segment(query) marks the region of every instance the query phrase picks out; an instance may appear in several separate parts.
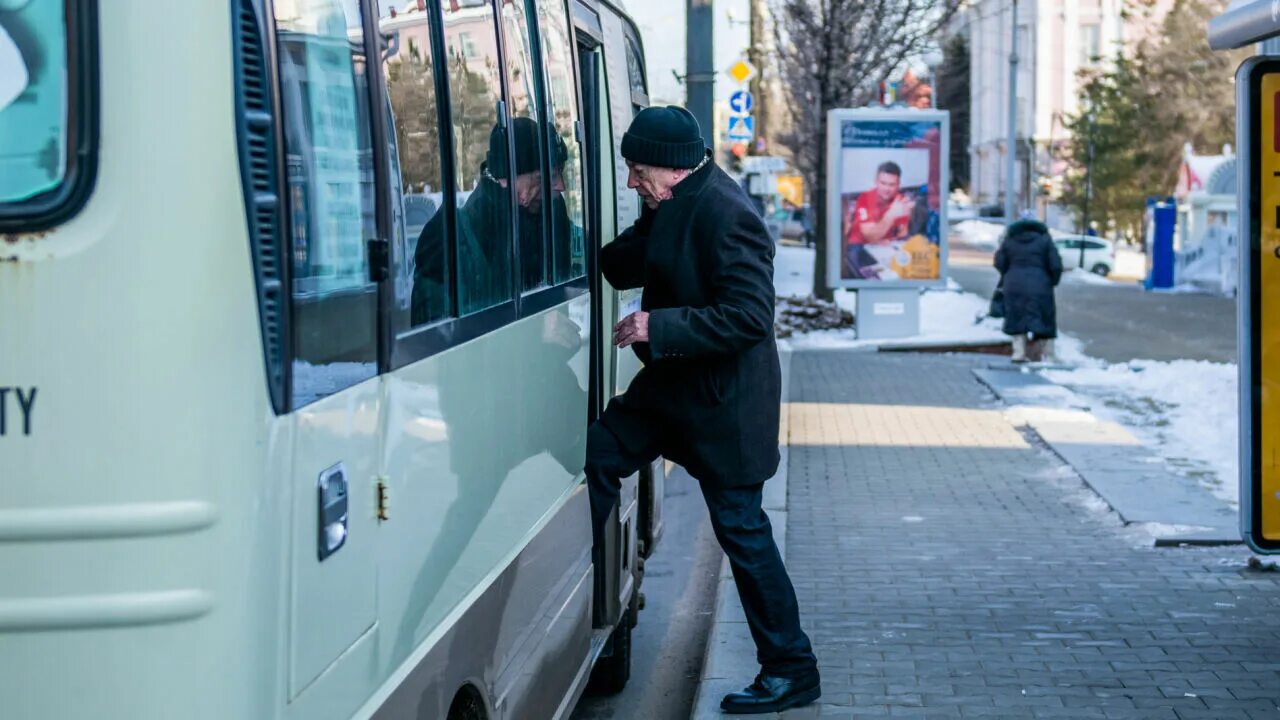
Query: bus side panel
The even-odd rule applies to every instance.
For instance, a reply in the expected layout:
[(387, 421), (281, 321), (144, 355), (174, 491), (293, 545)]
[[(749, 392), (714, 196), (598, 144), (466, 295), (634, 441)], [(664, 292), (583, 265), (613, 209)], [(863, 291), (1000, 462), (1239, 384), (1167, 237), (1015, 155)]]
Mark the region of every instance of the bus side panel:
[(390, 491), (389, 519), (382, 524), (379, 557), (379, 654), (387, 676), (403, 665), (412, 668), (474, 596), (497, 581), (497, 600), (482, 634), (456, 637), (452, 655), (466, 675), (481, 679), (486, 696), (517, 704), (519, 693), (533, 690), (517, 679), (537, 666), (539, 693), (566, 693), (589, 642), (590, 622), (553, 623), (588, 570), (591, 536), (586, 505), (577, 504), (582, 518), (560, 521), (536, 554), (512, 563), (550, 513), (583, 481), (589, 362), (589, 296), (583, 296), (386, 375), (384, 473)]
[(98, 183), (81, 214), (21, 248), (17, 260), (0, 263), (0, 385), (36, 388), (30, 436), (14, 424), (14, 395), (0, 453), (0, 715), (6, 718), (194, 719), (270, 718), (281, 705), (283, 559), (288, 545), (286, 468), (269, 464), (292, 444), (286, 428), (277, 432), (268, 398), (235, 144), (228, 9), (225, 3), (197, 3), (183, 9), (182, 22), (141, 0), (115, 0), (99, 14), (101, 134)]

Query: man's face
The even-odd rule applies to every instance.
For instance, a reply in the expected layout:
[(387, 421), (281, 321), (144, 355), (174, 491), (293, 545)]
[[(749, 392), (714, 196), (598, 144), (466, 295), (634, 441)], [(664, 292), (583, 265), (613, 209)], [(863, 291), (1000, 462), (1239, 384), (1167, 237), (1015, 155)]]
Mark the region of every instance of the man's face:
[(877, 193), (880, 200), (886, 203), (891, 202), (898, 196), (901, 184), (901, 180), (900, 176), (885, 172), (880, 172), (877, 176), (876, 185)]
[[(522, 174), (517, 176), (515, 186), (518, 204), (527, 211), (534, 214), (540, 212), (543, 204), (541, 177), (540, 171)], [(565, 188), (562, 171), (556, 171), (552, 177), (552, 193), (562, 193)], [(505, 181), (499, 182), (505, 187)]]
[(649, 208), (656, 208), (660, 202), (670, 199), (672, 195), (672, 188), (688, 175), (689, 170), (656, 167), (628, 161), (628, 188), (635, 190)]

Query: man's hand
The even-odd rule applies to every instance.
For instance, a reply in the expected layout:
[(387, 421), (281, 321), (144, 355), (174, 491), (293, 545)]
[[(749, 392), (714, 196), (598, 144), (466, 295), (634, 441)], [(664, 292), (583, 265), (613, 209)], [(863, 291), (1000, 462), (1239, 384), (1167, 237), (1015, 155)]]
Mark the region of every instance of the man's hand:
[(638, 342), (649, 342), (648, 329), (649, 313), (642, 311), (637, 311), (622, 319), (614, 328), (613, 343), (620, 348), (624, 348)]
[(900, 195), (892, 202), (891, 206), (886, 213), (886, 217), (892, 220), (897, 220), (903, 218), (908, 217), (914, 208), (916, 202)]

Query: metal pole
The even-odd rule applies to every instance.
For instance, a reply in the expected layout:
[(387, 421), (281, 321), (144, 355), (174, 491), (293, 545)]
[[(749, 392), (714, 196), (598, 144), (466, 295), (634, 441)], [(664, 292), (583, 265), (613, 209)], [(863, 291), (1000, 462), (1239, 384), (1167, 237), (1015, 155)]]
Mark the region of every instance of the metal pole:
[(707, 146), (714, 149), (716, 142), (713, 109), (714, 70), (713, 63), (712, 0), (687, 0), (686, 69), (686, 105), (699, 124)]
[(1087, 115), (1087, 160), (1085, 186), (1085, 199), (1083, 211), (1083, 236), (1080, 242), (1080, 258), (1079, 265), (1080, 269), (1084, 269), (1085, 255), (1085, 238), (1089, 237), (1090, 205), (1092, 197), (1092, 166), (1094, 158), (1094, 142), (1093, 137), (1095, 120), (1093, 108), (1090, 108)]
[[(754, 98), (754, 114), (756, 118), (756, 139), (765, 143), (764, 154), (773, 151), (768, 142), (768, 133), (770, 126), (768, 87), (764, 76), (767, 60), (764, 50), (765, 36), (764, 20), (765, 16), (764, 0), (749, 0), (750, 40), (749, 60), (757, 68), (757, 73), (751, 82), (751, 91)], [(755, 155), (758, 142), (752, 142), (749, 154)]]
[(1006, 180), (1005, 219), (1007, 224), (1015, 220), (1015, 198), (1016, 192), (1015, 183), (1017, 152), (1017, 103), (1018, 31), (1017, 23), (1018, 13), (1018, 0), (1012, 0), (1012, 21), (1011, 25), (1012, 35), (1009, 62), (1008, 134), (1006, 145)]

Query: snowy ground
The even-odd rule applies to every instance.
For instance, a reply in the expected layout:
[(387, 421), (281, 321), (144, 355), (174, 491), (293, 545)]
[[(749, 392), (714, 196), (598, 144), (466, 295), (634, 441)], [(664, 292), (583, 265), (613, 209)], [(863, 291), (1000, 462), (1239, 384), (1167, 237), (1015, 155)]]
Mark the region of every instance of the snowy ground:
[(1045, 377), (1095, 401), (1092, 410), (1100, 416), (1122, 423), (1164, 459), (1172, 471), (1196, 479), (1216, 495), (1234, 505), (1238, 503), (1238, 470), (1237, 365), (1186, 360), (1163, 362), (1141, 360), (1110, 365), (1078, 355), (1075, 359), (1076, 370), (1044, 370)]
[[(1185, 360), (1163, 362), (1142, 360), (1112, 365), (1085, 355), (1075, 338), (1061, 337), (1057, 349), (1060, 362), (1074, 369), (1043, 371), (1046, 377), (1094, 401), (1093, 410), (1103, 417), (1123, 424), (1164, 459), (1171, 471), (1194, 478), (1229, 503), (1238, 504), (1237, 409), (1237, 365)], [(921, 336), (900, 341), (943, 344), (971, 341), (1004, 341), (998, 321), (986, 318), (976, 323), (974, 319), (985, 316), (987, 302), (975, 294), (960, 292), (953, 282), (947, 290), (927, 291), (921, 297)], [(778, 295), (808, 295), (812, 289), (813, 249), (781, 246), (775, 263)], [(793, 349), (830, 348), (873, 348), (883, 341), (857, 339), (855, 329), (798, 334), (786, 341)], [(1069, 282), (1108, 283), (1112, 282), (1085, 272), (1072, 273)], [(855, 302), (854, 293), (838, 292), (836, 302), (852, 310)]]
[[(958, 285), (950, 282), (947, 289), (927, 290), (921, 295), (921, 334), (914, 337), (895, 339), (894, 344), (942, 344), (980, 342), (1003, 342), (1008, 339), (1000, 331), (999, 321), (984, 317), (989, 303), (977, 295), (961, 291)], [(804, 297), (812, 292), (813, 249), (789, 246), (779, 246), (775, 264), (776, 294), (781, 297), (793, 296)], [(837, 348), (874, 348), (886, 341), (858, 339), (855, 328), (797, 334), (785, 341), (794, 349)], [(849, 311), (856, 311), (856, 294), (846, 291), (836, 291), (836, 303)]]

